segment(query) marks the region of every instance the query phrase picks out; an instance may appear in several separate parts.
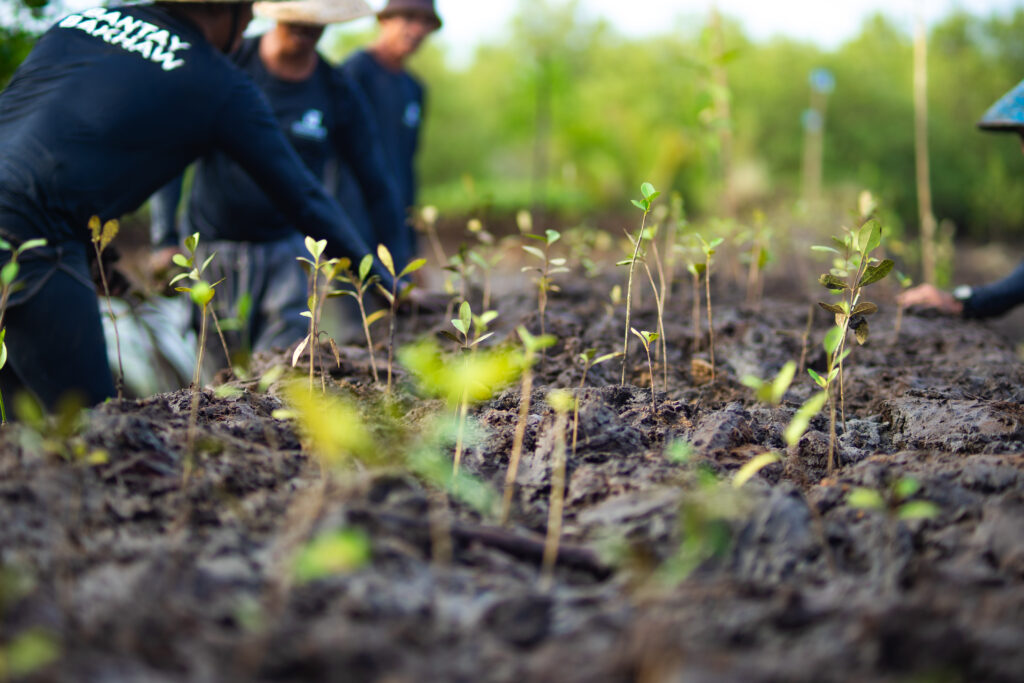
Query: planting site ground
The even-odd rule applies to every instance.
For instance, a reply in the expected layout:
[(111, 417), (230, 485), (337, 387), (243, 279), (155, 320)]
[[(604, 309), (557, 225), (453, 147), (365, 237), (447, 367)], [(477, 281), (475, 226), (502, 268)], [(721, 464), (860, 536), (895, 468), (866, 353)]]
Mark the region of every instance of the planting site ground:
[[(853, 349), (846, 376), (846, 425), (839, 425), (840, 470), (827, 476), (828, 411), (816, 416), (797, 447), (787, 450), (782, 434), (796, 408), (813, 393), (813, 382), (802, 372), (778, 408), (761, 405), (739, 379), (748, 373), (767, 378), (801, 355), (809, 301), (765, 300), (759, 310), (735, 303), (723, 285), (715, 311), (717, 380), (709, 384), (694, 356), (688, 287), (675, 292), (666, 317), (669, 380), (652, 411), (646, 358), (634, 342), (625, 386), (619, 386), (619, 360), (593, 367), (579, 397), (578, 445), (568, 460), (562, 548), (552, 586), (542, 586), (539, 569), (547, 520), (557, 419), (546, 398), (549, 388), (577, 388), (582, 373), (576, 356), (589, 346), (612, 352), (622, 342), (623, 312), (605, 304), (622, 271), (594, 280), (571, 274), (549, 304), (546, 329), (560, 339), (538, 366), (511, 519), (503, 528), (494, 514), (444, 495), (401, 461), (433, 414), (451, 412), (442, 402), (419, 395), (407, 372), (397, 369), (394, 405), (383, 409), (383, 388), (373, 385), (365, 346), (342, 345), (338, 368), (328, 347), (328, 392), (350, 396), (368, 421), (381, 464), (347, 461), (325, 477), (290, 420), (279, 419), (284, 383), (231, 382), (242, 394), (201, 397), (195, 439), (197, 455), (185, 483), (190, 391), (101, 405), (70, 435), (12, 425), (0, 432), (0, 644), (32, 632), (57, 658), (31, 676), (40, 681), (951, 681), (1020, 681), (1024, 665), (1024, 371), (1011, 343), (983, 324), (907, 314), (899, 340), (894, 337), (895, 306), (882, 300), (868, 346)], [(514, 385), (469, 410), (478, 434), (467, 446), (461, 465), (500, 500), (522, 396)], [(312, 537), (338, 529), (361, 530), (370, 541), (370, 558), (352, 568), (305, 580), (295, 572), (296, 556)], [(901, 477), (921, 484), (911, 498), (936, 504), (936, 516), (904, 521), (894, 511), (855, 509), (846, 498), (857, 487), (878, 491), (887, 502)], [(502, 287), (496, 339), (508, 338), (519, 323), (537, 332), (536, 298), (524, 279), (519, 289)], [(400, 343), (449, 327), (442, 314), (399, 319)], [(785, 454), (738, 490), (729, 480), (750, 458), (772, 450)], [(825, 314), (818, 310), (805, 359), (808, 366), (824, 371)], [(636, 329), (657, 329), (650, 295), (634, 315)], [(255, 375), (291, 359), (283, 353), (254, 359)]]

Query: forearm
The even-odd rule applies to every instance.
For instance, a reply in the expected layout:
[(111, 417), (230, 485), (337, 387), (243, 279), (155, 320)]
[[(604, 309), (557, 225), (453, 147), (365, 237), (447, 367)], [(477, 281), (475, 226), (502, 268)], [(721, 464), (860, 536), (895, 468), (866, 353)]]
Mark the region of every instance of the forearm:
[(1024, 263), (1022, 263), (1007, 277), (997, 282), (973, 288), (971, 296), (964, 301), (963, 316), (969, 318), (986, 318), (1002, 315), (1014, 307), (1024, 302)]

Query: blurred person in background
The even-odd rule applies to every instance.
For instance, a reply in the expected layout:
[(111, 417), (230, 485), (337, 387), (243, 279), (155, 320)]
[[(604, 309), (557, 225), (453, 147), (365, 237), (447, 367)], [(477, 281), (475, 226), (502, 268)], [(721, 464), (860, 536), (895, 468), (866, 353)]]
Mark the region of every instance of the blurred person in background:
[[(355, 52), (339, 66), (339, 70), (357, 84), (368, 100), (381, 135), (390, 171), (398, 186), (401, 205), (406, 213), (416, 204), (417, 185), (415, 163), (425, 107), (425, 87), (407, 70), (407, 63), (430, 34), (440, 29), (443, 24), (435, 9), (434, 0), (390, 0), (377, 15), (379, 27), (378, 37), (368, 48)], [(388, 245), (394, 255), (399, 268), (413, 258), (416, 252), (416, 238), (410, 222), (405, 222), (397, 233), (376, 234), (375, 241)], [(338, 200), (357, 216), (365, 212), (351, 168), (340, 164), (337, 192)]]
[[(112, 219), (134, 210), (196, 158), (216, 150), (233, 159), (273, 198), (275, 207), (310, 234), (328, 240), (327, 254), (360, 259), (370, 249), (297, 156), (256, 86), (223, 56), (237, 47), (253, 13), (251, 2), (163, 0), (154, 4), (90, 9), (66, 16), (49, 29), (40, 39), (0, 96), (0, 236), (16, 247), (30, 240), (46, 239), (46, 246), (26, 252), (20, 259), (19, 289), (8, 299), (4, 320), (8, 360), (0, 372), (0, 385), (6, 398), (26, 388), (51, 412), (70, 394), (91, 405), (113, 396), (115, 389), (108, 363), (95, 288), (89, 276), (89, 218)], [(377, 274), (390, 284), (389, 274), (380, 268)], [(12, 256), (3, 251), (0, 263)]]
[[(391, 233), (401, 230), (405, 221), (393, 179), (387, 167), (379, 135), (362, 93), (323, 59), (316, 48), (326, 26), (373, 14), (365, 0), (298, 0), (254, 5), (256, 14), (277, 22), (266, 34), (245, 40), (229, 57), (264, 93), (279, 125), (308, 170), (323, 184), (330, 163), (339, 158), (351, 169), (360, 200), (367, 207), (366, 224), (352, 223), (369, 247), (376, 246), (375, 230)], [(273, 199), (229, 156), (219, 151), (202, 158), (196, 166), (190, 195), (180, 229), (176, 228), (176, 211), (181, 193), (181, 178), (156, 193), (151, 204), (151, 231), (156, 269), (167, 264), (183, 237), (198, 231), (204, 253), (218, 252), (209, 276), (214, 280), (224, 279), (214, 303), (220, 316), (234, 317), (244, 297), (250, 301), (242, 329), (243, 348), (257, 350), (285, 347), (307, 335), (309, 322), (300, 314), (307, 309), (308, 279), (296, 257), (309, 256), (304, 245), (305, 227), (275, 209)]]
[[(976, 287), (961, 285), (949, 293), (929, 284), (923, 284), (908, 290), (899, 296), (902, 305), (934, 309), (949, 314), (978, 319), (1000, 316), (1024, 302), (1024, 262), (1007, 277), (996, 282)], [(1024, 153), (1024, 82), (1021, 82), (993, 105), (986, 113), (978, 124), (979, 128), (986, 131), (1015, 133), (1019, 135)]]

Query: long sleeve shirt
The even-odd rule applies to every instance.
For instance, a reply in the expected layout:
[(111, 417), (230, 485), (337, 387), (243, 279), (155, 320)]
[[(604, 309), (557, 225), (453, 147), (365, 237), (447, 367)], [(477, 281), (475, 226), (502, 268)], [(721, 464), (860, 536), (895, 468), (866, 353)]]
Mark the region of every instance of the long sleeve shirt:
[(984, 318), (998, 316), (1007, 312), (1012, 308), (1024, 302), (1024, 263), (1022, 263), (1007, 277), (997, 282), (972, 288), (971, 296), (963, 301), (963, 316), (970, 318)]
[(158, 6), (134, 6), (115, 9), (97, 8), (66, 16), (44, 34), (0, 97), (0, 230), (16, 238), (45, 237), (52, 243), (88, 239), (87, 221), (94, 214), (105, 220), (137, 209), (153, 192), (176, 176), (193, 160), (217, 150), (237, 162), (291, 222), (316, 238), (328, 240), (328, 253), (358, 259), (370, 249), (285, 139), (267, 103), (253, 82), (210, 45), (196, 26)]
[[(365, 192), (369, 219), (389, 230), (394, 230), (404, 222), (394, 183), (386, 168), (386, 163), (363, 98), (349, 82), (320, 58), (311, 77), (302, 81), (284, 81), (268, 71), (259, 54), (260, 38), (251, 38), (229, 57), (256, 85), (266, 97), (281, 129), (305, 166), (322, 185), (330, 161), (335, 157), (345, 159), (358, 174)], [(187, 210), (189, 231), (197, 231), (206, 239), (258, 242), (283, 238), (295, 230), (306, 231), (302, 225), (293, 225), (242, 166), (226, 153), (218, 150), (202, 158), (196, 168)], [(168, 236), (179, 194), (174, 184), (159, 192), (152, 204), (154, 242), (159, 244), (173, 243)], [(354, 223), (354, 227), (368, 245), (373, 246), (373, 228)]]

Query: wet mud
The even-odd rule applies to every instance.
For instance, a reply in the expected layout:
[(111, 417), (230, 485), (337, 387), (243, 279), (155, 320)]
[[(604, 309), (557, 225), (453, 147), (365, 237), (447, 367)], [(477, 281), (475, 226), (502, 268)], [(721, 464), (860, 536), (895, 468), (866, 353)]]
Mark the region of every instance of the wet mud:
[[(657, 410), (651, 410), (650, 374), (640, 348), (631, 351), (625, 386), (619, 386), (618, 359), (591, 369), (583, 389), (577, 355), (589, 346), (608, 352), (621, 342), (621, 311), (607, 310), (603, 289), (581, 279), (552, 300), (545, 325), (560, 340), (538, 367), (509, 522), (447, 496), (390, 452), (411, 439), (378, 427), (379, 462), (346, 464), (326, 479), (291, 420), (283, 415), (282, 384), (233, 381), (234, 395), (202, 394), (191, 436), (189, 390), (100, 406), (63, 433), (13, 425), (0, 430), (0, 645), (34, 628), (47, 632), (60, 650), (57, 660), (29, 676), (39, 681), (427, 681), (683, 681), (1020, 681), (1024, 664), (1024, 367), (1010, 343), (982, 324), (907, 314), (898, 339), (886, 310), (872, 321), (873, 340), (852, 352), (845, 380), (846, 424), (839, 426), (839, 470), (827, 473), (828, 415), (817, 415), (796, 447), (787, 449), (782, 431), (815, 387), (804, 373), (777, 408), (757, 403), (740, 380), (745, 373), (767, 377), (802, 354), (807, 304), (765, 302), (760, 310), (724, 304), (715, 312), (717, 381), (704, 384), (694, 354), (688, 304), (681, 296), (667, 322), (669, 382), (655, 366)], [(500, 499), (522, 398), (511, 386), (470, 411), (476, 431), (461, 467)], [(546, 400), (551, 387), (572, 388), (580, 404), (576, 448), (567, 457), (563, 543), (551, 585), (543, 584), (540, 569), (557, 450), (573, 438)], [(371, 558), (358, 568), (299, 582), (293, 569), (296, 552), (322, 531), (359, 528), (370, 540)], [(351, 396), (369, 417), (383, 393), (371, 383), (366, 349), (344, 345), (339, 366), (330, 361), (328, 390)], [(405, 372), (398, 370), (396, 423), (413, 432), (444, 404), (418, 395)], [(507, 337), (517, 324), (537, 325), (532, 299), (525, 293), (503, 302), (497, 337)], [(935, 503), (935, 516), (902, 520), (892, 490), (908, 477), (920, 484), (910, 499)], [(749, 459), (771, 450), (783, 455), (738, 490), (729, 480)], [(404, 340), (441, 329), (442, 317), (424, 315), (400, 321)], [(807, 366), (822, 369), (825, 321), (819, 316), (806, 351)], [(879, 510), (855, 508), (847, 497), (857, 487), (878, 491), (887, 506)], [(291, 357), (284, 353), (255, 359), (257, 374)], [(637, 329), (657, 329), (648, 306), (635, 315)]]

